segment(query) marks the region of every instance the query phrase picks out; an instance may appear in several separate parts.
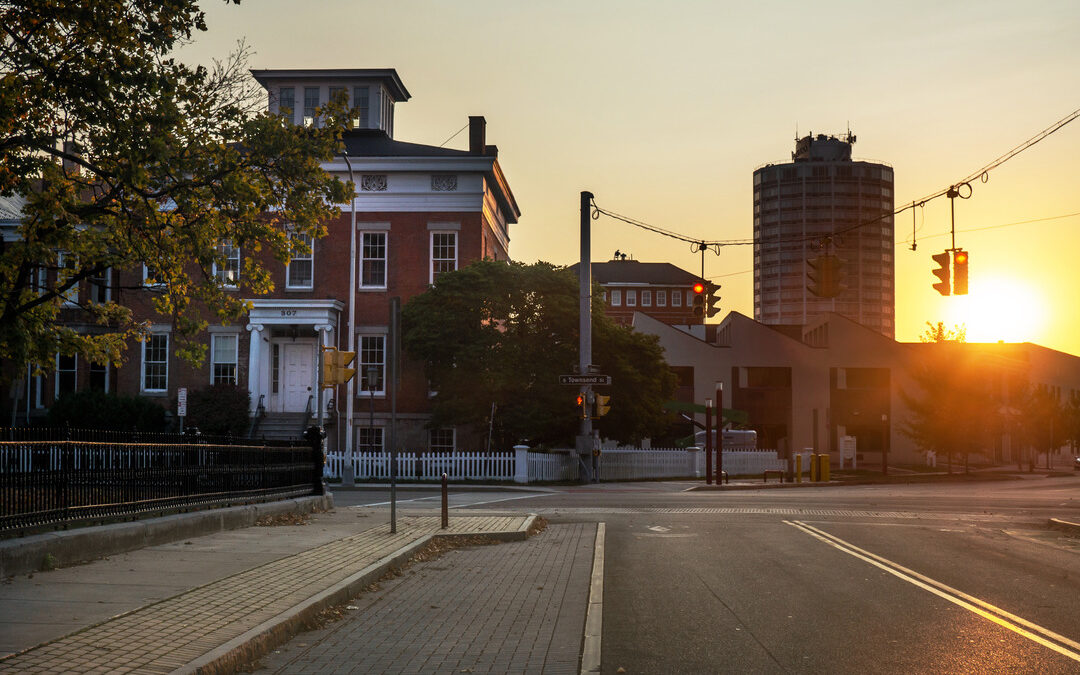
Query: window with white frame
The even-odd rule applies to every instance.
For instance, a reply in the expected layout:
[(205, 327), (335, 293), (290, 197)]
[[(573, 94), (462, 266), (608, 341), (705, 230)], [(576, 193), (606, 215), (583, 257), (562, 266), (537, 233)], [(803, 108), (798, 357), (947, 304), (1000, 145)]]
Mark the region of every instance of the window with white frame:
[(367, 128), (369, 125), (369, 112), (370, 98), (369, 87), (365, 86), (355, 86), (353, 92), (353, 109), (354, 113), (353, 124), (354, 128)]
[(620, 289), (611, 289), (611, 306), (621, 306), (622, 302), (622, 295)]
[(359, 276), (361, 288), (387, 288), (387, 232), (381, 231), (379, 232), (362, 232), (361, 240), (360, 272)]
[[(328, 89), (328, 101), (333, 101), (335, 97), (341, 92), (345, 90), (345, 88), (340, 86), (329, 86)], [(347, 104), (347, 98), (346, 100), (346, 106)]]
[(238, 384), (237, 371), (238, 336), (234, 334), (212, 334), (211, 339), (211, 384)]
[(169, 333), (161, 333), (151, 333), (142, 345), (142, 360), (141, 389), (145, 392), (163, 392), (167, 390), (168, 376)]
[(678, 307), (682, 305), (682, 290), (671, 290), (671, 306)]
[(439, 274), (457, 270), (457, 232), (431, 232), (431, 256), (430, 283), (434, 284)]
[(650, 290), (642, 290), (641, 297), (641, 305), (644, 307), (648, 307), (652, 306), (652, 294)]
[(213, 265), (213, 272), (216, 277), (224, 286), (234, 288), (238, 285), (240, 274), (240, 248), (232, 246), (232, 240), (225, 240), (217, 245), (217, 256), (222, 262), (215, 261)]
[(292, 87), (283, 87), (279, 89), (278, 106), (279, 114), (284, 115), (292, 124), (295, 120), (295, 89)]
[[(358, 395), (368, 395), (373, 393), (377, 395), (385, 393), (385, 335), (361, 335), (360, 339), (358, 376), (359, 386)], [(370, 370), (375, 367), (375, 376), (373, 381)]]
[(108, 268), (88, 277), (88, 289), (90, 297), (90, 301), (97, 304), (103, 304), (109, 302), (111, 298), (111, 278), (112, 268)]
[(54, 396), (57, 399), (66, 394), (75, 392), (78, 386), (77, 375), (78, 358), (76, 354), (68, 355), (58, 355), (56, 357), (55, 383)]
[(290, 261), (286, 268), (286, 288), (297, 289), (313, 289), (313, 264), (314, 260), (313, 239), (308, 233), (295, 232), (290, 235)]
[(626, 306), (637, 306), (637, 291), (629, 288), (626, 292)]
[(667, 294), (666, 290), (656, 290), (656, 305), (659, 307), (665, 307), (667, 303)]
[(159, 287), (164, 285), (164, 276), (157, 269), (145, 264), (143, 266), (143, 285), (149, 287)]
[(319, 87), (304, 87), (304, 103), (303, 122), (306, 127), (314, 124), (316, 120), (316, 113), (320, 103), (320, 94)]
[[(58, 289), (68, 282), (75, 272), (77, 265), (77, 257), (65, 251), (58, 251), (58, 268), (56, 286)], [(74, 305), (79, 303), (79, 291), (78, 282), (62, 294), (63, 295), (65, 304)]]
[(381, 452), (384, 448), (384, 436), (382, 427), (357, 427), (357, 450), (364, 452)]
[(429, 449), (433, 452), (451, 452), (455, 450), (455, 428), (438, 428), (429, 430)]

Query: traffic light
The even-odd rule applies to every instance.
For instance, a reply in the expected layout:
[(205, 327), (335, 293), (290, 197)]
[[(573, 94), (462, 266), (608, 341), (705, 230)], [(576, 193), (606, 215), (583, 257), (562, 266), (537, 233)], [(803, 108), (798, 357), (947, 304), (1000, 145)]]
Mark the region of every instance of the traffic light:
[(717, 292), (721, 286), (717, 286), (708, 294), (706, 310), (706, 316), (711, 318), (721, 311), (718, 305), (721, 298)]
[(347, 383), (356, 375), (356, 369), (347, 367), (355, 360), (355, 352), (340, 351), (334, 348), (323, 347), (323, 361), (322, 384), (323, 388)]
[(968, 253), (960, 248), (953, 251), (953, 295), (964, 295), (968, 294)]
[(593, 417), (598, 418), (607, 414), (610, 410), (610, 395), (595, 394), (595, 404)]
[(705, 297), (705, 284), (701, 282), (697, 282), (692, 286), (693, 294), (693, 300), (692, 304), (693, 312), (696, 317), (704, 318), (706, 314)]
[[(933, 274), (939, 279), (939, 282), (932, 285), (942, 296), (950, 296), (950, 255), (948, 250), (940, 254), (931, 255), (938, 268), (933, 270)], [(966, 273), (966, 264), (965, 266), (965, 275)], [(966, 282), (965, 284), (965, 293), (966, 291)]]
[(582, 419), (586, 419), (588, 416), (586, 397), (582, 394), (579, 393), (576, 398), (576, 404), (580, 411), (579, 417)]
[(819, 297), (828, 298), (836, 297), (843, 289), (843, 261), (835, 255), (826, 255), (806, 260), (808, 268), (807, 275), (808, 281), (807, 288), (811, 293)]

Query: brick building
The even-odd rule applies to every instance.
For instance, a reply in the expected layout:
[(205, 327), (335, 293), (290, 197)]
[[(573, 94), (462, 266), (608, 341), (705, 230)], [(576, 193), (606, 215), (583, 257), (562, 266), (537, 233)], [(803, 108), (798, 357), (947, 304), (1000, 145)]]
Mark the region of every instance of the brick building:
[[(695, 326), (704, 324), (704, 317), (695, 315), (693, 307), (694, 284), (702, 281), (700, 277), (668, 263), (650, 263), (629, 259), (618, 254), (608, 262), (592, 263), (592, 278), (594, 283), (601, 286), (607, 314), (617, 322), (626, 325), (631, 324), (635, 312), (641, 312), (669, 325)], [(718, 288), (706, 282), (706, 293), (715, 293)], [(576, 274), (577, 264), (570, 267)]]
[[(207, 331), (208, 359), (202, 368), (195, 369), (175, 358), (170, 326), (150, 310), (152, 270), (111, 271), (100, 283), (85, 284), (78, 292), (124, 295), (112, 297), (153, 322), (150, 339), (129, 349), (125, 365), (118, 370), (79, 362), (79, 358), (59, 359), (54, 374), (29, 378), (29, 386), (8, 402), (27, 420), (39, 415), (64, 391), (92, 387), (159, 399), (167, 409), (173, 409), (178, 387), (197, 389), (221, 382), (238, 384), (251, 392), (251, 414), (259, 419), (259, 432), (270, 434), (276, 428), (298, 433), (316, 411), (318, 399), (318, 359), (321, 346), (348, 349), (351, 325), (357, 372), (353, 387), (339, 386), (325, 393), (330, 449), (344, 449), (351, 435), (356, 448), (382, 448), (390, 415), (385, 380), (390, 298), (400, 296), (402, 303), (424, 290), (442, 273), (480, 259), (509, 260), (509, 228), (521, 214), (498, 160), (498, 148), (486, 143), (484, 117), (470, 117), (468, 151), (399, 141), (394, 136), (394, 107), (411, 97), (394, 69), (347, 69), (343, 70), (258, 70), (251, 73), (268, 92), (270, 111), (289, 114), (294, 124), (319, 124), (314, 110), (342, 89), (356, 115), (344, 138), (346, 156), (323, 166), (344, 180), (352, 177), (357, 188), (352, 204), (342, 204), (340, 217), (327, 224), (328, 235), (311, 243), (312, 254), (294, 258), (288, 265), (267, 261), (276, 289), (267, 295), (248, 298), (241, 272), (244, 252), (222, 245), (230, 262), (215, 272), (253, 305), (244, 323), (210, 326)], [(405, 449), (451, 448), (461, 443), (456, 429), (426, 429), (429, 391), (421, 369), (405, 362), (397, 401), (399, 446)], [(3, 203), (0, 217), (17, 223), (18, 204)], [(350, 288), (351, 246), (355, 240), (355, 288)], [(346, 429), (350, 403), (355, 434)], [(61, 318), (77, 324), (79, 309)], [(142, 284), (141, 290), (118, 290)]]

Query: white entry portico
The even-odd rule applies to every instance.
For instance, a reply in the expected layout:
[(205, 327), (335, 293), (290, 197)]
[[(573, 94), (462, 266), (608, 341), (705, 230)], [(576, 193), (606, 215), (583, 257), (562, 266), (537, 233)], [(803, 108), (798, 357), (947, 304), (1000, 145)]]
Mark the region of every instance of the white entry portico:
[(343, 305), (340, 301), (329, 299), (253, 299), (247, 327), (250, 335), (249, 352), (248, 387), (251, 397), (251, 410), (254, 415), (260, 403), (269, 412), (295, 412), (314, 411), (318, 396), (318, 356), (320, 347), (335, 346), (335, 328), (338, 324)]

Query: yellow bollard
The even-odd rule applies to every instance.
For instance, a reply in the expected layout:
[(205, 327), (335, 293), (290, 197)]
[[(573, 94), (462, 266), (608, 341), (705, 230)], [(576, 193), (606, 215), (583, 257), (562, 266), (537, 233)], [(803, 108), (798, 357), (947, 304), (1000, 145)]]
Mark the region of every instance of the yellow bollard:
[(821, 454), (819, 460), (821, 464), (820, 471), (822, 481), (826, 482), (830, 481), (830, 455), (826, 454)]
[(797, 454), (795, 458), (795, 478), (797, 483), (802, 483), (802, 454)]
[(818, 454), (810, 454), (810, 482), (817, 482), (818, 478)]

